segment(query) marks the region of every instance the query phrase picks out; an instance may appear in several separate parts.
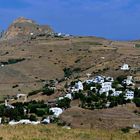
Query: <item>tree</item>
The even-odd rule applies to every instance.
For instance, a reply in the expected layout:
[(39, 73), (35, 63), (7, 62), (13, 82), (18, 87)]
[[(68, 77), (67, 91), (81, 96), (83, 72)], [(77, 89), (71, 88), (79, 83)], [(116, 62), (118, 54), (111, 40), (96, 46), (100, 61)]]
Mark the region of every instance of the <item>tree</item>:
[(125, 78), (126, 80), (126, 76), (122, 75), (120, 76), (119, 76), (115, 79), (120, 83), (118, 84), (122, 84), (122, 82)]
[(63, 69), (64, 73), (64, 76), (68, 78), (72, 75), (72, 70), (69, 68), (65, 68)]
[(70, 106), (70, 102), (72, 101), (68, 98), (63, 98), (65, 99), (59, 100), (57, 102), (58, 107), (63, 108), (69, 108)]
[(134, 94), (135, 97), (140, 97), (140, 89), (136, 88), (135, 87)]
[(140, 107), (140, 98), (134, 98), (133, 101), (136, 105), (138, 107)]
[(30, 115), (29, 119), (31, 120), (29, 121), (37, 121), (37, 119), (35, 115)]
[(37, 116), (42, 117), (47, 113), (42, 109), (37, 109), (36, 114)]
[(103, 87), (99, 84), (97, 84), (96, 87), (98, 90), (98, 91)]
[(112, 95), (113, 93), (113, 91), (111, 90), (109, 90), (109, 95)]
[(42, 91), (43, 93), (43, 95), (45, 95), (49, 96), (53, 94), (54, 94), (54, 89), (52, 89), (48, 87), (44, 87)]
[(117, 88), (119, 83), (118, 79), (117, 81), (116, 79), (112, 84), (113, 89), (114, 88)]
[(119, 94), (119, 97), (118, 95), (117, 100), (118, 104), (123, 105), (121, 104), (126, 104), (126, 100), (124, 94), (122, 93), (123, 94)]

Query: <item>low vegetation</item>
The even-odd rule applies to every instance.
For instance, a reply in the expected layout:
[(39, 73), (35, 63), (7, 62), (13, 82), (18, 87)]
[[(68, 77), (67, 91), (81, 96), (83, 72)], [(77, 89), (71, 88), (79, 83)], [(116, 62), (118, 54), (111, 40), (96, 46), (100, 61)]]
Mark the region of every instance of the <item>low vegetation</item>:
[(129, 134), (127, 135), (120, 131), (106, 130), (101, 130), (95, 129), (91, 130), (83, 129), (85, 130), (79, 129), (73, 129), (69, 130), (53, 125), (47, 125), (49, 126), (43, 125), (34, 126), (28, 125), (21, 125), (17, 126), (4, 126), (0, 127), (0, 140), (139, 140), (139, 134)]
[(15, 108), (14, 109), (12, 108), (8, 108), (3, 105), (0, 105), (0, 116), (2, 119), (2, 123), (7, 123), (11, 120), (20, 121), (18, 120), (24, 119), (28, 119), (32, 121), (33, 119), (36, 120), (36, 117), (44, 117), (53, 113), (49, 111), (49, 107), (45, 104), (44, 103), (43, 101), (38, 102), (34, 101), (30, 101), (32, 102), (21, 103), (17, 103), (19, 102), (12, 104)]
[(140, 48), (140, 44), (135, 44), (136, 49), (137, 48)]
[(75, 45), (102, 45), (102, 43), (98, 42), (85, 41), (83, 42), (77, 42), (73, 44)]
[(6, 65), (15, 64), (20, 62), (25, 61), (25, 58), (21, 58), (17, 59), (8, 59), (8, 61), (0, 62), (1, 64)]

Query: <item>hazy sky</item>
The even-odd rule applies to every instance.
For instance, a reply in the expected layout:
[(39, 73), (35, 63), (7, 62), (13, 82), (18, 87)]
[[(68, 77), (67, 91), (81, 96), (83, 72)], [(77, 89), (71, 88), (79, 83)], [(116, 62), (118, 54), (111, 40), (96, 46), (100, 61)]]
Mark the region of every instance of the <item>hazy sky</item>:
[(68, 33), (76, 35), (91, 35), (104, 37), (112, 39), (126, 40), (131, 39), (140, 39), (140, 0), (0, 0), (0, 29), (6, 29), (12, 21), (18, 17), (23, 16), (34, 20), (41, 24), (48, 24), (52, 26), (57, 32), (61, 32)]

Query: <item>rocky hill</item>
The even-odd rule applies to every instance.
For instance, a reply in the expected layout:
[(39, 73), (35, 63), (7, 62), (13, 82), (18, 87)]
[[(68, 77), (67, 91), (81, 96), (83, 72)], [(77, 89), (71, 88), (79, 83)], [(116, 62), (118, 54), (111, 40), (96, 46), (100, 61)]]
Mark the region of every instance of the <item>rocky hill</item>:
[(11, 39), (19, 37), (23, 37), (31, 35), (49, 34), (50, 34), (54, 31), (47, 25), (39, 25), (34, 21), (29, 19), (23, 18), (25, 17), (21, 17), (17, 19), (10, 25), (10, 26), (6, 32), (3, 37), (5, 39)]

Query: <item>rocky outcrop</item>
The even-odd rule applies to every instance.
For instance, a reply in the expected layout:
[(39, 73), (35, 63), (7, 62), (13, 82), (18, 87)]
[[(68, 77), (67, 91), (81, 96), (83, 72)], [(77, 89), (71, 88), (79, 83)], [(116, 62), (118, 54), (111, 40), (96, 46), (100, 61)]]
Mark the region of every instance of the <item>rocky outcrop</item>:
[(34, 35), (46, 34), (50, 34), (54, 31), (47, 25), (39, 25), (34, 21), (29, 19), (23, 18), (25, 17), (21, 17), (17, 19), (13, 22), (5, 33), (3, 37), (3, 38), (7, 40), (7, 39), (11, 39), (19, 37), (22, 37)]

